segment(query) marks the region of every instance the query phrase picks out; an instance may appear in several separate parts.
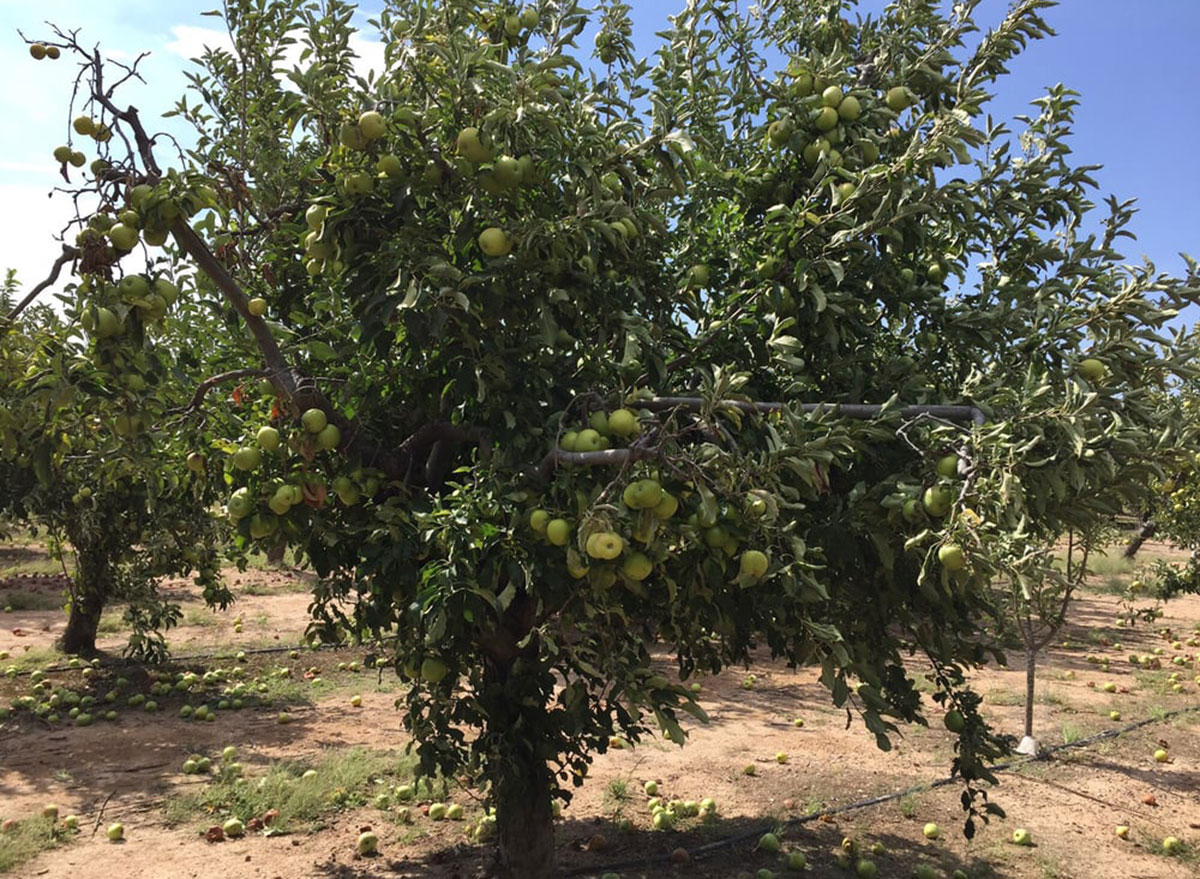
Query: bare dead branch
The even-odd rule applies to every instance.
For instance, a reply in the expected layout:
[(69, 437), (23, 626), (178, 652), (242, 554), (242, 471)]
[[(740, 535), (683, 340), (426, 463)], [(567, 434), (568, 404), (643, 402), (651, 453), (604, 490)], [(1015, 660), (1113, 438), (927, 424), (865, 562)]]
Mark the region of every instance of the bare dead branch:
[(15, 321), (22, 311), (32, 303), (40, 293), (55, 283), (64, 265), (76, 259), (79, 255), (79, 251), (74, 247), (63, 245), (63, 252), (55, 261), (47, 278), (35, 286), (11, 311), (7, 317), (8, 322)]

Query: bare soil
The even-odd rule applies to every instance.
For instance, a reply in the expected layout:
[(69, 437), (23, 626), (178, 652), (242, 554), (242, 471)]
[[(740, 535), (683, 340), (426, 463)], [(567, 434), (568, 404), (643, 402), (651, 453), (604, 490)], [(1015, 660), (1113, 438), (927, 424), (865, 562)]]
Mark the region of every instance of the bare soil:
[[(1163, 717), (1179, 709), (1200, 707), (1196, 648), (1171, 649), (1175, 638), (1186, 641), (1200, 623), (1200, 596), (1174, 601), (1160, 622), (1131, 631), (1114, 627), (1119, 600), (1098, 587), (1080, 598), (1068, 627), (1041, 661), (1035, 732), (1050, 747), (1159, 717), (1151, 724), (1006, 770), (990, 795), (1009, 815), (982, 827), (970, 843), (963, 836), (959, 784), (924, 790), (869, 807), (829, 814), (839, 807), (942, 779), (948, 773), (954, 742), (931, 707), (931, 727), (906, 728), (891, 752), (880, 752), (859, 720), (834, 709), (812, 670), (792, 671), (765, 658), (703, 681), (702, 701), (712, 722), (686, 725), (690, 740), (683, 749), (658, 738), (599, 756), (558, 826), (560, 874), (618, 872), (624, 877), (733, 877), (767, 867), (783, 871), (778, 859), (755, 849), (761, 832), (781, 828), (785, 848), (805, 852), (810, 877), (847, 877), (833, 861), (844, 837), (851, 837), (884, 877), (908, 877), (919, 863), (929, 863), (943, 876), (962, 868), (974, 879), (1181, 879), (1200, 876), (1200, 711)], [(319, 877), (422, 877), (454, 879), (487, 875), (491, 847), (468, 842), (465, 830), (480, 813), (476, 791), (459, 787), (451, 796), (466, 807), (468, 822), (433, 822), (420, 813), (409, 826), (372, 807), (332, 811), (319, 829), (270, 838), (257, 834), (217, 844), (204, 842), (205, 815), (172, 826), (164, 809), (169, 799), (210, 781), (179, 771), (187, 755), (237, 745), (251, 785), (273, 760), (306, 760), (352, 745), (401, 752), (406, 743), (394, 703), (402, 688), (391, 671), (344, 673), (335, 664), (363, 658), (363, 649), (288, 655), (307, 625), (307, 574), (288, 571), (252, 571), (232, 576), (251, 591), (226, 612), (209, 615), (187, 583), (169, 583), (190, 621), (168, 636), (176, 655), (279, 649), (249, 656), (247, 668), (291, 667), (297, 680), (314, 665), (327, 684), (289, 697), (290, 725), (275, 722), (280, 706), (221, 712), (216, 723), (201, 724), (177, 718), (178, 699), (167, 697), (158, 715), (123, 708), (117, 721), (84, 728), (47, 724), (22, 714), (0, 724), (0, 818), (29, 817), (50, 801), (82, 817), (82, 831), (71, 844), (43, 853), (10, 874), (51, 879), (205, 877), (228, 879)], [(1003, 732), (1021, 735), (1025, 658), (1013, 651), (1007, 668), (986, 667), (971, 674), (990, 721)], [(50, 648), (63, 623), (61, 610), (16, 610), (0, 618), (0, 647), (14, 658)], [(666, 798), (716, 800), (718, 821), (684, 823), (677, 832), (653, 832), (642, 785), (653, 778)], [(359, 828), (370, 825), (381, 836), (380, 856), (360, 859), (353, 851)], [(0, 605), (16, 591), (62, 588), (47, 578), (0, 581)], [(1162, 671), (1146, 671), (1127, 662), (1129, 653), (1149, 654), (1162, 647)], [(25, 691), (29, 680), (0, 678), (0, 704)], [(1170, 834), (1188, 844), (1183, 857), (1164, 857), (1160, 842)], [(104, 828), (117, 819), (126, 825), (125, 843), (108, 843)], [(660, 860), (680, 846), (691, 853), (690, 863), (674, 867)], [(1016, 827), (1029, 829), (1035, 845), (1019, 847), (1010, 840)], [(115, 630), (103, 638), (104, 648), (117, 652), (125, 635)], [(195, 669), (229, 664), (228, 658), (185, 662)], [(79, 686), (79, 671), (52, 674), (52, 679)], [(1183, 693), (1170, 690), (1169, 673), (1181, 672)], [(136, 686), (145, 680), (142, 669), (122, 670)], [(921, 834), (927, 821), (940, 825), (937, 840)], [(1154, 750), (1166, 746), (1170, 762), (1155, 762)], [(1128, 841), (1116, 837), (1118, 824), (1131, 827)], [(364, 696), (361, 709), (349, 705), (352, 692)], [(633, 829), (620, 830), (618, 818), (632, 818)]]

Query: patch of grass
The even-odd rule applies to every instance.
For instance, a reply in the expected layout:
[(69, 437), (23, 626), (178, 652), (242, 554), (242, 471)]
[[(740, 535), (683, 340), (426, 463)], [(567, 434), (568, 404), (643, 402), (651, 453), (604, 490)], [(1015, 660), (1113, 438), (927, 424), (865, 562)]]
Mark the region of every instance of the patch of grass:
[(610, 801), (618, 805), (622, 805), (628, 802), (630, 799), (627, 780), (620, 778), (614, 778), (608, 783), (605, 794), (606, 801)]
[(39, 611), (58, 610), (62, 609), (65, 603), (65, 599), (61, 594), (57, 595), (40, 592), (33, 592), (16, 589), (0, 589), (0, 607), (12, 607), (14, 611)]
[[(200, 792), (169, 798), (165, 805), (164, 815), (169, 825), (177, 825), (204, 817), (206, 821), (235, 816), (247, 821), (271, 809), (279, 810), (279, 817), (273, 826), (282, 830), (320, 829), (326, 815), (367, 804), (377, 780), (411, 776), (416, 763), (416, 757), (360, 748), (331, 750), (311, 764), (295, 761), (273, 762), (262, 777), (245, 783), (222, 772)], [(311, 768), (316, 774), (308, 779), (302, 777)]]
[[(1054, 690), (1045, 686), (1041, 686), (1035, 690), (1034, 700), (1035, 704), (1049, 705), (1063, 707), (1069, 707), (1069, 703), (1060, 695)], [(1017, 703), (1018, 704), (1023, 704), (1023, 700)]]
[(189, 606), (184, 611), (180, 624), (185, 626), (214, 627), (221, 623), (215, 612), (205, 607)]
[(821, 813), (825, 807), (824, 802), (814, 798), (810, 798), (806, 803), (804, 807), (804, 815), (813, 815)]
[(1062, 739), (1064, 744), (1070, 744), (1080, 740), (1086, 736), (1085, 732), (1079, 727), (1072, 724), (1064, 724), (1062, 728)]
[(48, 820), (39, 816), (19, 821), (15, 827), (5, 832), (0, 832), (0, 874), (7, 874), (43, 851), (55, 848), (67, 843), (73, 838), (74, 834), (68, 831), (56, 829), (54, 824)]
[(106, 613), (102, 615), (98, 625), (98, 633), (103, 634), (116, 634), (125, 631), (129, 625), (125, 622), (123, 612), (117, 612), (115, 611)]
[(902, 815), (907, 818), (914, 818), (917, 812), (918, 804), (916, 796), (911, 794), (902, 797), (897, 801), (897, 805)]
[(238, 594), (253, 596), (264, 596), (301, 593), (311, 591), (313, 585), (305, 578), (296, 576), (279, 584), (271, 586), (255, 582), (247, 582), (240, 586), (234, 588)]
[(1038, 855), (1036, 862), (1038, 868), (1043, 879), (1066, 879), (1067, 875), (1063, 873), (1061, 864), (1057, 858), (1047, 855)]
[(994, 689), (987, 691), (983, 700), (988, 704), (996, 706), (1015, 706), (1022, 705), (1025, 701), (1023, 695), (1004, 689)]

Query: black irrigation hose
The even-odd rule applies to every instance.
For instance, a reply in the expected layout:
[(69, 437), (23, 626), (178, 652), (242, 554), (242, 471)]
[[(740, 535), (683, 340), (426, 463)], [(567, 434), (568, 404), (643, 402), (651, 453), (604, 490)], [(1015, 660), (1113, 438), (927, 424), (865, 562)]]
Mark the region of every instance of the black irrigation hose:
[[(1157, 718), (1150, 718), (1129, 724), (1122, 728), (1106, 730), (1090, 737), (1044, 749), (1033, 755), (1022, 757), (990, 767), (995, 772), (1001, 772), (1033, 761), (1047, 759), (1055, 753), (1086, 746), (1102, 740), (1114, 738), (1140, 728), (1191, 712), (1200, 711), (1200, 706), (1190, 706), (1168, 712)], [(794, 829), (816, 820), (877, 805), (961, 781), (953, 776), (923, 784), (811, 814), (790, 819), (783, 824), (784, 829)], [(671, 855), (663, 854), (655, 856), (603, 865), (578, 868), (565, 872), (563, 876), (584, 876), (653, 866), (669, 862)], [(689, 850), (689, 857), (696, 859), (756, 838), (779, 827), (778, 821), (751, 831), (744, 832)]]

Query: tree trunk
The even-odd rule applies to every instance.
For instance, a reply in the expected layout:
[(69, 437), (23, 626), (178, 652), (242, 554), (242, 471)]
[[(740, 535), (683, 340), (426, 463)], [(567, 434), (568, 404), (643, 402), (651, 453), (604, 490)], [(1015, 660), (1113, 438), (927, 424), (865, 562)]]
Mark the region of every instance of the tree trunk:
[(78, 522), (67, 522), (66, 531), (75, 554), (75, 577), (70, 589), (71, 600), (67, 625), (59, 644), (64, 653), (93, 657), (97, 653), (96, 642), (100, 618), (113, 587), (114, 579), (110, 546), (106, 543), (102, 535), (93, 534)]
[(1027, 644), (1026, 661), (1026, 683), (1024, 729), (1024, 736), (1033, 737), (1033, 722), (1036, 666), (1037, 662), (1037, 651)]
[(96, 640), (100, 619), (104, 606), (103, 597), (97, 595), (95, 591), (78, 587), (78, 583), (71, 600), (67, 625), (60, 641), (60, 647), (64, 653), (89, 657), (93, 656), (97, 653)]
[(554, 874), (555, 861), (553, 815), (549, 792), (552, 778), (545, 763), (539, 764), (527, 759), (514, 759), (497, 777), (494, 789), (500, 864), (499, 876), (503, 879), (550, 879)]
[[(488, 773), (495, 810), (498, 847), (497, 879), (552, 879), (555, 874), (554, 828), (551, 795), (555, 780), (547, 759), (547, 749), (554, 746), (546, 740), (545, 683), (532, 667), (526, 667), (515, 647), (515, 641), (509, 641), (510, 650), (500, 650), (490, 655), (485, 665), (484, 684), (478, 695), (489, 719), (483, 733), (492, 756)], [(510, 607), (510, 614), (519, 614), (526, 603), (518, 599)], [(526, 647), (524, 652), (536, 658), (535, 644)]]
[(1146, 520), (1142, 524), (1138, 533), (1128, 544), (1123, 553), (1124, 559), (1133, 559), (1145, 541), (1154, 536), (1157, 531), (1157, 526), (1152, 520)]

